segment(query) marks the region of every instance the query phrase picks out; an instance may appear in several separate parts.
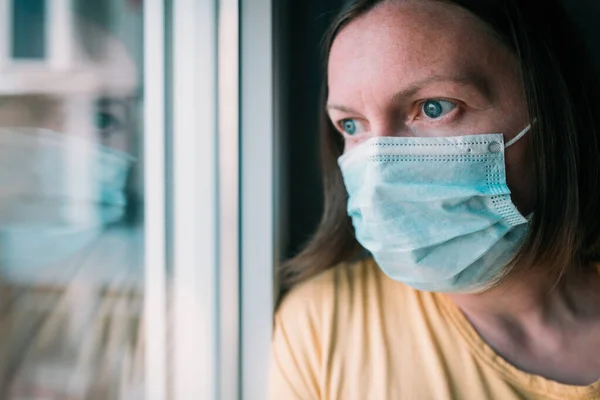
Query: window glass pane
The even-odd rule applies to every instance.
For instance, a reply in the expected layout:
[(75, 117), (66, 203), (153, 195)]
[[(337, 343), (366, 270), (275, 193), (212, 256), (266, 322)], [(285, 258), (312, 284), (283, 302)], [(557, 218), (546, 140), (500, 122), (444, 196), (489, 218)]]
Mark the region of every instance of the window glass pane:
[[(31, 68), (16, 63), (6, 70), (0, 69), (0, 80), (11, 83), (0, 88), (0, 399), (143, 399), (144, 378), (142, 337), (144, 288), (143, 239), (143, 199), (142, 58), (143, 39), (141, 3), (129, 0), (100, 0), (46, 1), (52, 15), (61, 15), (61, 26), (46, 17), (45, 1), (14, 0), (11, 43), (15, 44), (13, 57), (43, 57), (45, 53), (43, 34), (46, 22), (59, 52), (70, 55), (58, 70), (50, 63)], [(65, 30), (64, 21), (73, 25)]]
[(43, 59), (46, 55), (46, 44), (45, 40), (46, 18), (47, 14), (46, 5), (46, 0), (12, 0), (12, 55), (14, 58), (37, 59)]

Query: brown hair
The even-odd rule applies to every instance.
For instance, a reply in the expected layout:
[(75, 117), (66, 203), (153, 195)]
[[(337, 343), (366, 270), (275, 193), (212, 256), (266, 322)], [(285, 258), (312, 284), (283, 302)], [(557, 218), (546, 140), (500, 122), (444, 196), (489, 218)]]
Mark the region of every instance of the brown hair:
[[(576, 32), (570, 24), (562, 7), (554, 0), (544, 2), (543, 12), (530, 0), (436, 0), (455, 4), (466, 9), (484, 21), (515, 55), (519, 62), (531, 120), (537, 120), (532, 132), (536, 182), (536, 201), (530, 232), (512, 265), (520, 262), (529, 266), (542, 266), (558, 279), (570, 268), (581, 266), (597, 261), (600, 251), (600, 162), (600, 145), (597, 135), (597, 128), (600, 121), (598, 86), (588, 54)], [(327, 78), (325, 73), (322, 97), (322, 116), (321, 151), (325, 200), (323, 216), (317, 231), (312, 239), (296, 257), (284, 263), (279, 272), (281, 294), (287, 292), (292, 286), (342, 262), (348, 261), (364, 251), (355, 239), (352, 224), (346, 213), (347, 194), (336, 161), (343, 151), (343, 141), (329, 120), (325, 111), (325, 103), (327, 96)], [(350, 2), (334, 21), (325, 37), (324, 54), (327, 61), (332, 43), (339, 31), (349, 23), (384, 1), (395, 0), (355, 0)]]

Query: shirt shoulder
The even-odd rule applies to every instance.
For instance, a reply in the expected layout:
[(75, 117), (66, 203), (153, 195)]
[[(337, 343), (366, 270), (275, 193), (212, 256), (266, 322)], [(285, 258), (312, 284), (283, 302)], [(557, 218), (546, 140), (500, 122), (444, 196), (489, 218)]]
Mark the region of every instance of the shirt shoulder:
[(339, 332), (361, 329), (365, 326), (361, 320), (365, 313), (365, 298), (373, 298), (370, 307), (374, 306), (377, 299), (372, 297), (378, 292), (381, 296), (381, 286), (386, 284), (387, 279), (372, 259), (366, 259), (353, 263), (344, 263), (325, 271), (292, 289), (282, 301), (275, 315), (271, 354), (270, 395), (272, 399), (321, 399), (326, 384), (323, 380), (325, 364), (329, 359), (339, 337)]
[[(319, 331), (326, 329), (330, 324), (339, 319), (339, 313), (343, 311), (342, 308), (348, 308), (349, 313), (356, 311), (355, 302), (362, 303), (366, 296), (376, 293), (381, 296), (384, 286), (389, 284), (389, 280), (372, 259), (367, 258), (356, 262), (340, 264), (333, 268), (327, 270), (293, 288), (282, 301), (276, 313), (275, 324), (277, 329), (277, 323), (305, 330), (310, 326)], [(413, 290), (398, 283), (398, 289)]]

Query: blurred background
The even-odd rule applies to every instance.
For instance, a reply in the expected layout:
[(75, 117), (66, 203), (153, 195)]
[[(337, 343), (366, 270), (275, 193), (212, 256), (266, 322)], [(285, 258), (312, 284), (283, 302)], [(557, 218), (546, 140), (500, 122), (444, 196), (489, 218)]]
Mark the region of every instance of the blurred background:
[[(344, 0), (304, 0), (300, 2), (261, 0), (0, 0), (0, 399), (36, 400), (57, 399), (265, 399), (272, 312), (277, 289), (274, 269), (281, 260), (293, 256), (310, 237), (320, 219), (322, 195), (319, 167), (318, 120), (322, 76), (321, 37)], [(570, 13), (578, 20), (592, 50), (599, 35), (594, 24), (600, 5), (593, 0), (566, 1)]]
[(140, 2), (115, 0), (97, 1), (71, 0), (1, 0), (0, 5), (0, 304), (0, 399), (143, 399), (145, 374), (143, 325), (144, 277), (143, 86), (143, 8)]

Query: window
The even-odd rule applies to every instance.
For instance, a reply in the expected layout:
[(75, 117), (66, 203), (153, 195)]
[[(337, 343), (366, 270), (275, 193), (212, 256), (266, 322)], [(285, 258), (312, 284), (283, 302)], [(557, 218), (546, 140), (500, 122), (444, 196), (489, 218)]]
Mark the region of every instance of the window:
[[(4, 28), (0, 37), (0, 175), (2, 190), (0, 198), (0, 293), (2, 310), (0, 399), (56, 398), (143, 399), (145, 381), (143, 313), (145, 297), (144, 272), (144, 254), (143, 111), (142, 7), (126, 1), (107, 0), (91, 3), (83, 0), (10, 0), (1, 2)], [(107, 10), (106, 19), (97, 19)]]
[(16, 59), (43, 59), (46, 55), (46, 30), (47, 12), (45, 0), (26, 0), (16, 1), (12, 0), (12, 57)]
[(279, 254), (276, 245), (277, 193), (276, 138), (274, 134), (271, 0), (248, 0), (8, 0), (0, 1), (0, 132), (0, 306), (3, 310), (0, 334), (0, 399), (72, 398), (77, 399), (264, 399), (273, 302), (273, 267)]

